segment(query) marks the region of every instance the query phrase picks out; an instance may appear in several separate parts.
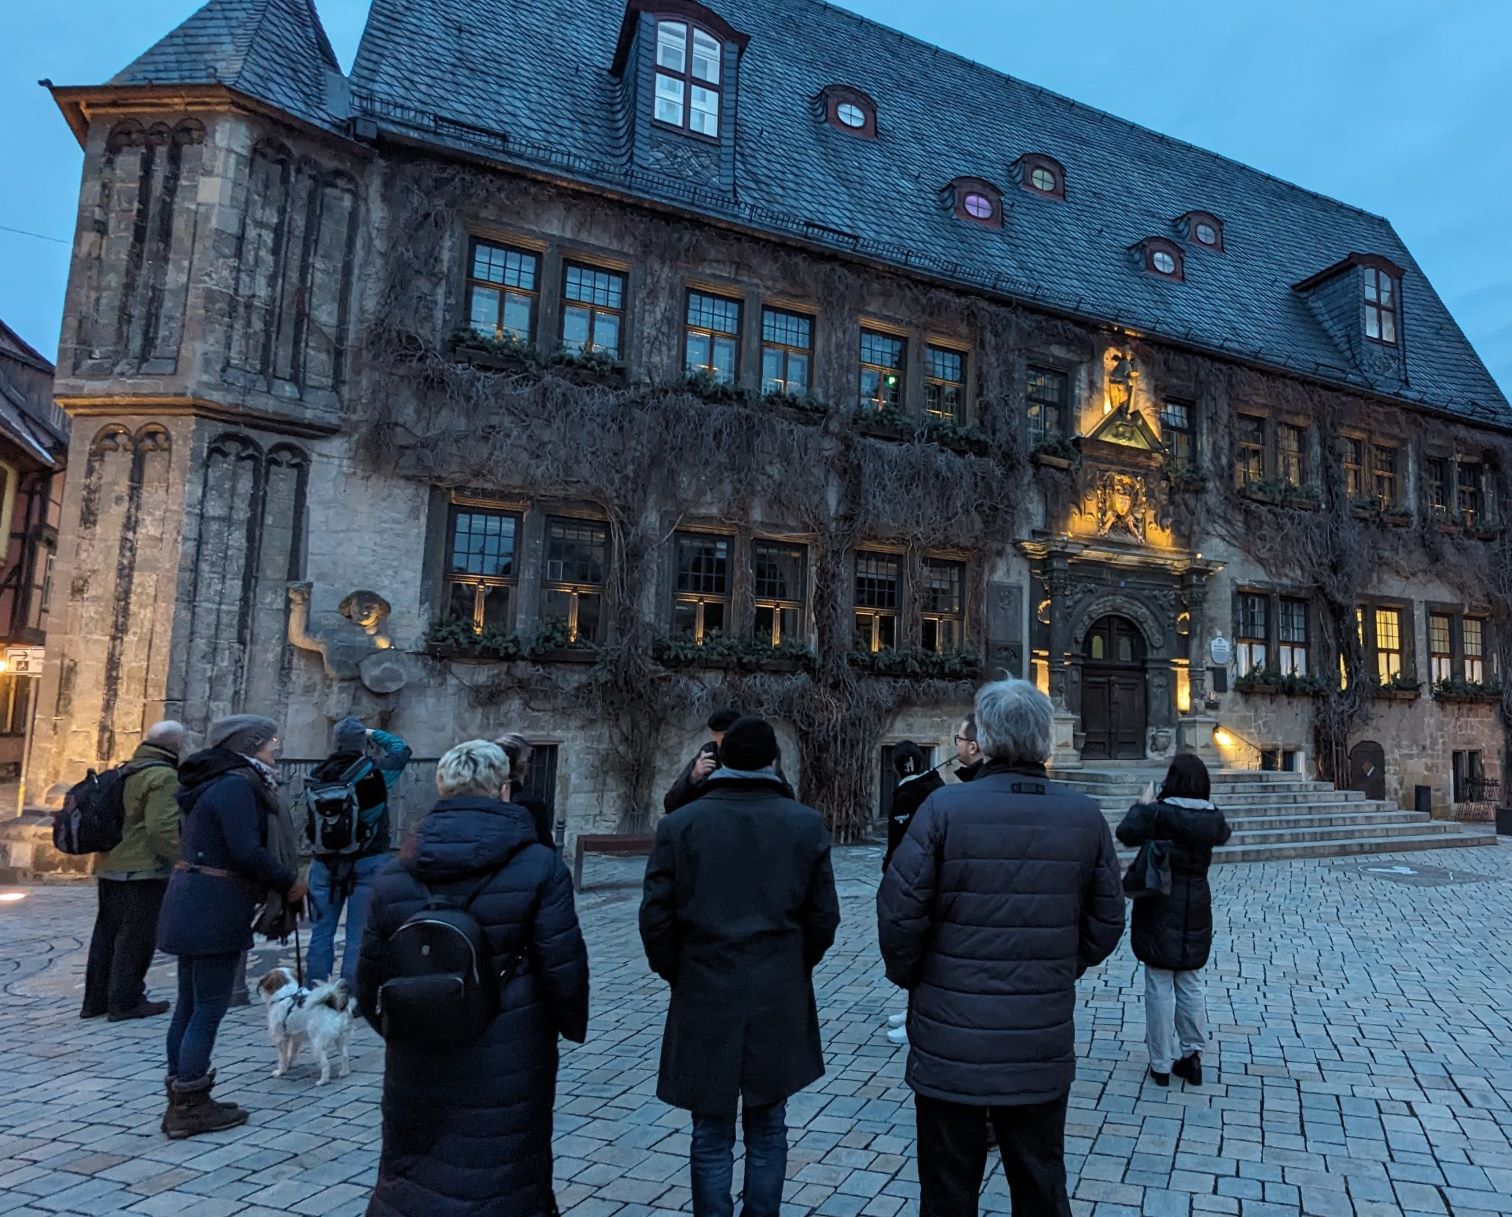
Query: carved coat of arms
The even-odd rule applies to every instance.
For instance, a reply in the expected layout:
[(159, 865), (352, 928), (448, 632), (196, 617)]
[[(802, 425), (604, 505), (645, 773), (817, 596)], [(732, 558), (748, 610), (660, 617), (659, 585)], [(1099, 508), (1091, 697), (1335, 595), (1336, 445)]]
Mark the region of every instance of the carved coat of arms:
[(1093, 506), (1098, 536), (1145, 542), (1151, 513), (1150, 495), (1143, 477), (1108, 470), (1099, 477), (1093, 495)]

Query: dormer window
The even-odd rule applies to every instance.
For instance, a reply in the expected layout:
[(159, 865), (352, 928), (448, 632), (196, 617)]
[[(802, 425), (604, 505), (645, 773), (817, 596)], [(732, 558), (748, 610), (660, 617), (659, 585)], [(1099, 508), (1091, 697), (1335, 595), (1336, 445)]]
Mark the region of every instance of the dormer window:
[(713, 139), (719, 136), (721, 101), (720, 87), (722, 46), (720, 41), (699, 27), (683, 21), (658, 20), (656, 28), (655, 118), (660, 122)]
[(1190, 243), (1206, 249), (1221, 252), (1224, 246), (1223, 222), (1210, 213), (1193, 210), (1181, 216), (1177, 222), (1177, 227)]
[(1145, 270), (1160, 277), (1177, 281), (1184, 280), (1183, 254), (1175, 243), (1159, 238), (1147, 238), (1133, 248), (1138, 252)]
[(993, 227), (1001, 227), (1002, 219), (1001, 192), (983, 179), (964, 177), (953, 180), (947, 188), (956, 218)]
[(1362, 271), (1364, 287), (1365, 333), (1367, 338), (1385, 344), (1394, 345), (1397, 341), (1397, 280), (1389, 271), (1373, 266), (1364, 266)]
[(824, 122), (849, 134), (872, 140), (877, 137), (876, 106), (872, 98), (862, 91), (846, 85), (835, 84), (826, 87), (818, 96), (820, 115)]
[(1023, 187), (1031, 193), (1046, 197), (1065, 200), (1065, 169), (1059, 162), (1046, 154), (1026, 153), (1015, 162), (1013, 168), (1016, 178)]

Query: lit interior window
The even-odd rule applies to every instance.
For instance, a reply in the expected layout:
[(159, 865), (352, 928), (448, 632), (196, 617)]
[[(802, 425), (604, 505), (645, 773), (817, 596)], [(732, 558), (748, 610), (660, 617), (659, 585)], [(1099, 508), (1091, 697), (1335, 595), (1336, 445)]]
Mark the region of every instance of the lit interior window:
[(1152, 256), (1152, 265), (1157, 272), (1166, 275), (1174, 274), (1176, 269), (1176, 262), (1174, 257), (1166, 251), (1155, 251)]
[(1054, 193), (1058, 187), (1056, 176), (1052, 170), (1044, 167), (1037, 167), (1032, 170), (1030, 177), (1030, 182), (1034, 189), (1046, 193)]
[(967, 214), (978, 220), (986, 220), (992, 218), (994, 211), (994, 206), (991, 200), (983, 194), (977, 193), (967, 193), (963, 201), (963, 207)]
[(841, 124), (852, 129), (858, 129), (866, 125), (866, 114), (857, 104), (845, 102), (839, 105), (836, 110), (836, 117)]

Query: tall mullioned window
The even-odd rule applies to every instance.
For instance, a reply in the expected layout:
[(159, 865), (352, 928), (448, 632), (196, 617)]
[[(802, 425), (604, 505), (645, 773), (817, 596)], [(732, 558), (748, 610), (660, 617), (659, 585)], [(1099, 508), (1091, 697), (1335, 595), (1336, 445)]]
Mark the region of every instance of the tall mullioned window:
[(736, 378), (739, 368), (739, 349), (742, 305), (739, 301), (691, 289), (688, 293), (685, 334), (686, 372), (707, 374), (720, 383), (732, 383)]
[(1026, 409), (1030, 447), (1055, 439), (1069, 437), (1069, 377), (1065, 372), (1050, 368), (1030, 366), (1027, 373), (1026, 392)]
[(1194, 413), (1192, 402), (1167, 399), (1162, 402), (1160, 413), (1161, 437), (1167, 448), (1173, 468), (1180, 470), (1195, 469), (1195, 446)]
[(810, 390), (813, 353), (813, 318), (804, 314), (769, 307), (762, 310), (762, 388), (764, 393), (782, 393), (801, 396)]
[(676, 575), (675, 632), (702, 645), (711, 638), (726, 633), (730, 614), (731, 574), (731, 538), (715, 534), (679, 533), (675, 537)]
[(1262, 482), (1267, 478), (1265, 432), (1265, 419), (1259, 416), (1240, 414), (1235, 418), (1234, 452), (1234, 466), (1236, 485), (1242, 488)]
[(470, 622), (476, 631), (508, 628), (512, 619), (512, 601), (517, 583), (516, 552), (519, 517), (513, 513), (479, 505), (455, 504), (450, 512), (447, 575), (448, 617)]
[(933, 419), (960, 424), (965, 422), (965, 356), (962, 352), (948, 348), (931, 345), (926, 348), (925, 389), (926, 416)]
[(543, 595), (543, 617), (565, 624), (569, 641), (602, 642), (604, 625), (603, 600), (608, 568), (609, 532), (607, 524), (599, 521), (570, 518), (552, 518), (547, 522)]
[(539, 288), (539, 256), (535, 253), (482, 240), (474, 240), (467, 286), (469, 321), (472, 328), (487, 337), (497, 339), (509, 337), (526, 344), (534, 342)]
[(906, 353), (906, 343), (903, 338), (863, 329), (860, 338), (860, 357), (858, 407), (863, 414), (891, 412), (901, 408), (903, 400)]
[(1266, 669), (1268, 665), (1269, 614), (1270, 604), (1267, 595), (1255, 593), (1241, 593), (1238, 597), (1235, 635), (1236, 641), (1235, 651), (1238, 676), (1242, 676)]
[(854, 606), (855, 610), (855, 645), (858, 650), (873, 652), (898, 646), (898, 620), (901, 609), (901, 558), (895, 554), (860, 551), (855, 556)]
[(929, 557), (922, 560), (921, 598), (922, 644), (925, 650), (943, 654), (961, 649), (964, 629), (964, 563)]
[(657, 32), (654, 115), (657, 121), (710, 138), (718, 138), (721, 106), (721, 43), (701, 28), (681, 21), (659, 20)]
[(806, 552), (804, 546), (774, 541), (756, 540), (752, 547), (755, 608), (753, 622), (753, 640), (775, 646), (800, 641), (803, 636), (803, 613)]
[(564, 269), (562, 321), (562, 345), (564, 350), (574, 353), (596, 353), (620, 359), (624, 310), (625, 276), (619, 272), (568, 263)]

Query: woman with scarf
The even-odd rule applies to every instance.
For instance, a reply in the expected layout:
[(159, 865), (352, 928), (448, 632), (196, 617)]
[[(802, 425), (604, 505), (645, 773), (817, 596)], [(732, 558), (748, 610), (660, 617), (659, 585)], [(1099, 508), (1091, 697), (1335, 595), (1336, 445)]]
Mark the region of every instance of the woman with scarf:
[(1210, 802), (1210, 778), (1205, 764), (1194, 754), (1181, 754), (1174, 759), (1158, 794), (1148, 785), (1143, 799), (1132, 807), (1115, 833), (1124, 846), (1137, 847), (1149, 841), (1167, 842), (1172, 887), (1169, 895), (1143, 895), (1134, 901), (1131, 939), (1135, 957), (1145, 965), (1147, 1040), (1150, 1076), (1158, 1086), (1168, 1086), (1171, 1073), (1195, 1087), (1203, 1083), (1201, 1052), (1206, 1047), (1206, 1008), (1200, 972), (1207, 962), (1213, 939), (1212, 897), (1207, 877), (1214, 847), (1227, 843), (1232, 833), (1222, 813)]
[(284, 812), (277, 793), (278, 726), (272, 720), (254, 715), (234, 715), (215, 721), (207, 734), (207, 748), (187, 758), (180, 767), (181, 855), (170, 880), (159, 924), (158, 949), (178, 957), (178, 996), (167, 1038), (167, 1089), (169, 1105), (161, 1127), (173, 1140), (245, 1124), (249, 1113), (235, 1104), (213, 1101), (210, 1061), (218, 1028), (230, 1001), (239, 958), (252, 944), (252, 924), (260, 906), (280, 900), (292, 906), (304, 897), (305, 886), (282, 846)]

